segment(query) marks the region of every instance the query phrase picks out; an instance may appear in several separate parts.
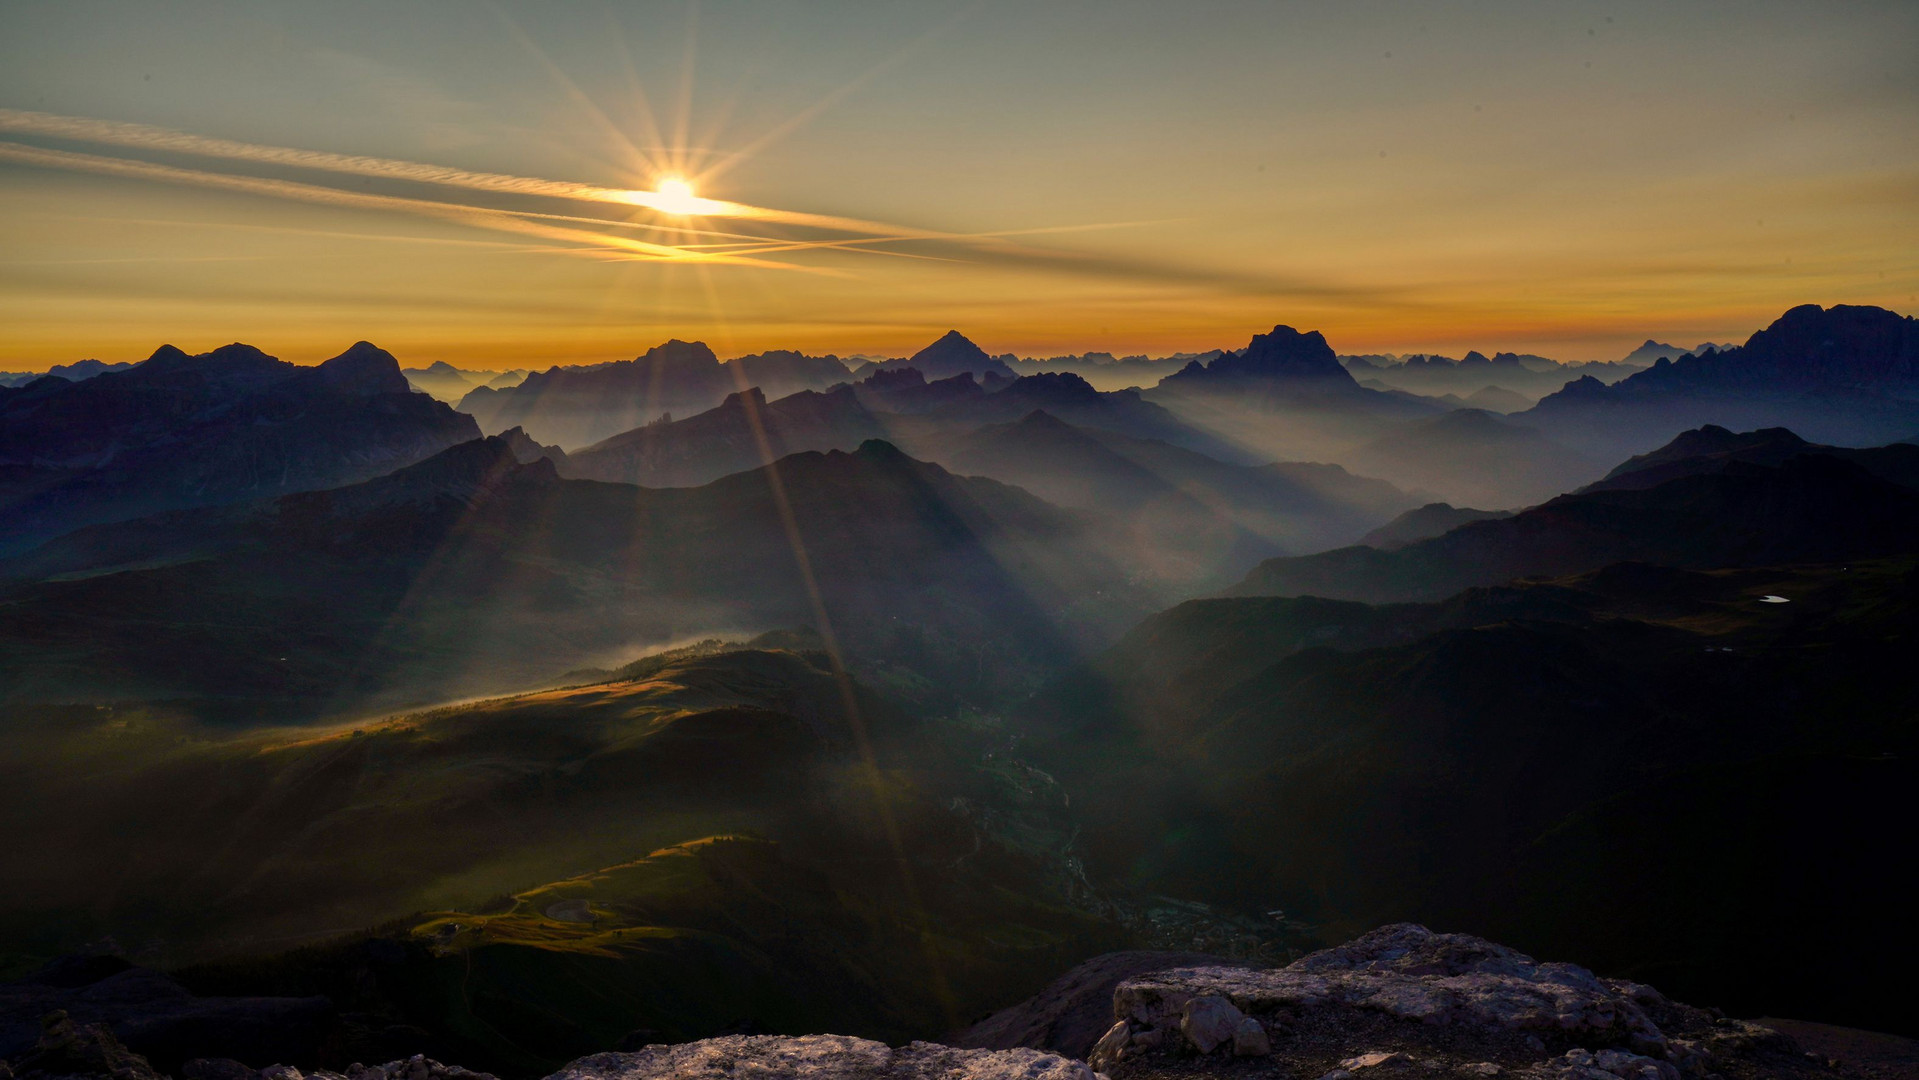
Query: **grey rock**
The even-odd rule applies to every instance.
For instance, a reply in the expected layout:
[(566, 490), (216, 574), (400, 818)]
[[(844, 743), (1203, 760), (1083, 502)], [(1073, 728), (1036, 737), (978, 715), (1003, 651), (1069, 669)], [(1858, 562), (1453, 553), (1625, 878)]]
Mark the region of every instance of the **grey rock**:
[(1417, 1061), (1406, 1053), (1377, 1051), (1360, 1055), (1340, 1061), (1340, 1068), (1351, 1073), (1365, 1073), (1388, 1074), (1408, 1071), (1416, 1067)]
[(1121, 981), (1177, 967), (1206, 966), (1257, 967), (1254, 963), (1200, 953), (1180, 952), (1129, 951), (1101, 955), (1076, 966), (1029, 999), (1001, 1011), (961, 1033), (953, 1046), (1002, 1050), (1022, 1045), (1071, 1057), (1088, 1057), (1095, 1043), (1113, 1024), (1114, 990)]
[(1271, 1041), (1260, 1021), (1252, 1017), (1243, 1017), (1235, 1029), (1232, 1038), (1234, 1055), (1242, 1057), (1264, 1057), (1271, 1053)]
[(1094, 1080), (1098, 1076), (1087, 1064), (1028, 1048), (1001, 1050), (966, 1050), (919, 1042), (895, 1049), (874, 1041), (845, 1036), (819, 1035), (798, 1037), (764, 1036), (729, 1036), (676, 1045), (651, 1047), (632, 1053), (605, 1053), (578, 1059), (546, 1080), (765, 1080), (803, 1076), (810, 1080)]
[(1283, 969), (1256, 971), (1222, 968), (1177, 969), (1123, 982), (1116, 991), (1115, 1014), (1151, 1027), (1200, 996), (1223, 997), (1240, 1012), (1259, 1014), (1285, 1009), (1355, 1008), (1431, 1024), (1458, 1024), (1496, 1030), (1597, 1033), (1622, 1040), (1632, 1034), (1664, 1038), (1639, 1003), (1657, 998), (1648, 988), (1617, 980), (1603, 980), (1576, 965), (1538, 962), (1517, 951), (1465, 935), (1437, 934), (1409, 923), (1379, 929), (1351, 943), (1311, 955)]
[(1231, 1041), (1244, 1015), (1229, 999), (1216, 994), (1204, 994), (1186, 998), (1181, 1005), (1180, 1029), (1190, 1043), (1202, 1054), (1208, 1054), (1222, 1044)]
[(1558, 1057), (1535, 1066), (1522, 1074), (1529, 1080), (1681, 1080), (1680, 1071), (1668, 1062), (1616, 1049), (1609, 1049), (1595, 1052), (1575, 1048)]
[(1097, 1042), (1088, 1058), (1089, 1064), (1096, 1069), (1105, 1069), (1118, 1062), (1124, 1053), (1131, 1045), (1133, 1038), (1130, 1026), (1127, 1021), (1121, 1020), (1114, 1024)]

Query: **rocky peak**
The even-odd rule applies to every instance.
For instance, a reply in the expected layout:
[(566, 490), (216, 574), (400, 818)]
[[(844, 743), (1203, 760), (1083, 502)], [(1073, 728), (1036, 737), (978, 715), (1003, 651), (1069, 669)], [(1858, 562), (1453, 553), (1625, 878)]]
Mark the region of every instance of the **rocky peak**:
[(935, 341), (911, 356), (904, 365), (921, 370), (931, 382), (960, 374), (983, 376), (993, 372), (1012, 380), (1014, 372), (1002, 361), (987, 354), (977, 345), (955, 330), (948, 332)]
[(321, 363), (316, 369), (322, 385), (337, 393), (362, 396), (411, 392), (411, 385), (404, 376), (396, 359), (389, 353), (365, 341), (359, 341), (342, 353)]
[(689, 342), (674, 338), (649, 349), (638, 358), (643, 363), (690, 363), (705, 362), (717, 365), (721, 362), (705, 342)]
[(756, 407), (764, 407), (766, 403), (765, 394), (759, 387), (755, 386), (729, 394), (724, 398), (719, 408), (736, 411), (745, 408), (749, 402)]
[(156, 368), (163, 368), (185, 362), (191, 359), (190, 355), (174, 345), (168, 344), (163, 344), (154, 351), (143, 364)]
[(1204, 369), (1191, 364), (1168, 379), (1182, 381), (1277, 381), (1310, 380), (1347, 385), (1358, 385), (1319, 331), (1301, 332), (1289, 326), (1277, 325), (1270, 333), (1255, 335), (1245, 350), (1220, 356)]

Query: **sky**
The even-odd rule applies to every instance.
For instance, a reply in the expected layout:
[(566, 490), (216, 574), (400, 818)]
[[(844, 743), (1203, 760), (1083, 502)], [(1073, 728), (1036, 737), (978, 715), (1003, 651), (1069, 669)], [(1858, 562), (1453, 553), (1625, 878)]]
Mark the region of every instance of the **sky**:
[(197, 352), (239, 339), (296, 362), (316, 362), (368, 338), (415, 367), (437, 360), (491, 369), (624, 359), (670, 337), (706, 340), (724, 357), (769, 348), (901, 356), (954, 327), (995, 353), (1165, 353), (1235, 346), (1278, 323), (1322, 330), (1342, 353), (1517, 349), (1569, 360), (1616, 359), (1641, 341), (1739, 341), (1796, 303), (1869, 303), (1919, 313), (1919, 3), (1340, 2), (685, 2), (0, 0), (0, 370), (34, 370), (83, 358), (141, 359), (164, 341)]

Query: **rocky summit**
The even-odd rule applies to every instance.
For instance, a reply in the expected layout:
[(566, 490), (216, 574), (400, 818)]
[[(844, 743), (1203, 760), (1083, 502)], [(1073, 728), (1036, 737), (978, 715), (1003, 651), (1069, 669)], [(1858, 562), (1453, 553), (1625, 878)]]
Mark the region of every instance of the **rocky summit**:
[[(1508, 1077), (1514, 1080), (1797, 1080), (1893, 1077), (1868, 1063), (1841, 1063), (1810, 1054), (1778, 1030), (1669, 1000), (1649, 985), (1602, 977), (1574, 964), (1541, 961), (1481, 938), (1397, 923), (1275, 969), (1194, 954), (1128, 953), (1092, 959), (1035, 998), (997, 1015), (961, 1036), (971, 1049), (915, 1041), (900, 1047), (845, 1035), (732, 1035), (581, 1057), (545, 1080), (1143, 1080), (1212, 1077), (1272, 1077), (1293, 1080), (1367, 1080)], [(79, 1026), (56, 1011), (33, 1050), (0, 1070), (0, 1078), (110, 1077), (114, 1080), (163, 1080), (145, 1059), (121, 1046), (107, 1022)], [(189, 1059), (179, 1072), (188, 1080), (492, 1080), (490, 1076), (416, 1056), (379, 1065), (300, 1069), (283, 1063), (256, 1069), (230, 1059)], [(1077, 1043), (1079, 991), (1128, 970), (1111, 992), (1111, 1023), (1082, 1062), (1060, 1042)]]
[(1732, 1080), (1839, 1075), (1825, 1063), (1806, 1057), (1790, 1039), (1771, 1029), (1672, 1002), (1647, 985), (1601, 977), (1573, 964), (1543, 962), (1480, 938), (1400, 924), (1381, 928), (1350, 943), (1310, 955), (1284, 968), (1193, 967), (1172, 969), (1119, 983), (1114, 998), (1115, 1022), (1090, 1054), (1090, 1065), (1117, 1080), (1253, 1071), (1259, 1075), (1340, 1080), (1404, 1075), (1432, 1078), (1509, 1076), (1529, 1080)]

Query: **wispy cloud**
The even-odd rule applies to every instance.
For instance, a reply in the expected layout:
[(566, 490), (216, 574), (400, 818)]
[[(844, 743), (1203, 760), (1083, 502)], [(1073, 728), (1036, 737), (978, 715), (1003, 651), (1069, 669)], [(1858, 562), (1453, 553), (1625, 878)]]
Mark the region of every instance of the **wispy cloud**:
[[(840, 268), (768, 257), (835, 253), (977, 263), (1078, 276), (1221, 289), (1237, 293), (1376, 300), (1324, 282), (1168, 264), (1153, 260), (1035, 246), (1016, 238), (1122, 228), (1146, 223), (1114, 222), (963, 233), (640, 189), (462, 169), (425, 163), (236, 141), (148, 125), (0, 108), (0, 133), (226, 161), (467, 191), (488, 196), (560, 200), (580, 208), (576, 213), (547, 212), (445, 199), (346, 190), (318, 183), (164, 164), (130, 156), (84, 153), (16, 142), (0, 142), (0, 161), (195, 186), (358, 209), (405, 213), (552, 241), (581, 257), (680, 262), (839, 274)], [(735, 232), (715, 227), (730, 220), (746, 227)]]

